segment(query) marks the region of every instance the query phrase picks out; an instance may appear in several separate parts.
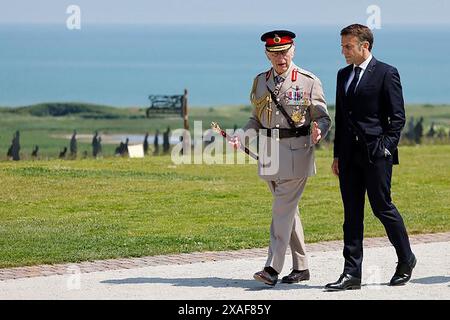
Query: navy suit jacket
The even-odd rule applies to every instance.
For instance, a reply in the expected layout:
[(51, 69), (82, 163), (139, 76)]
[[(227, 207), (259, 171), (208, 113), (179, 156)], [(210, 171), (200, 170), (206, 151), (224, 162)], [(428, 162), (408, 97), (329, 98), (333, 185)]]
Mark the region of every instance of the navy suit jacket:
[(355, 138), (355, 133), (367, 148), (367, 155), (370, 162), (379, 157), (385, 157), (385, 148), (392, 154), (394, 164), (399, 164), (397, 148), (402, 130), (405, 124), (405, 116), (404, 103), (399, 73), (395, 67), (379, 61), (372, 57), (356, 89), (351, 108), (346, 101), (345, 96), (345, 85), (353, 69), (353, 64), (338, 71), (337, 81), (335, 124), (334, 157), (339, 159), (339, 163), (347, 161), (351, 158), (351, 145)]

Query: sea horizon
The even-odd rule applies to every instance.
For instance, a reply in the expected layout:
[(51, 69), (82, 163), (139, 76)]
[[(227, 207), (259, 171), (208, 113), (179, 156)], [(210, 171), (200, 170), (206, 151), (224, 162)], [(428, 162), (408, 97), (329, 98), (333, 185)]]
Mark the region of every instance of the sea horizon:
[[(145, 107), (149, 105), (148, 94), (182, 94), (184, 89), (188, 90), (189, 107), (212, 107), (250, 104), (248, 97), (254, 76), (269, 69), (270, 65), (264, 54), (264, 47), (259, 38), (261, 34), (275, 26), (250, 24), (246, 25), (198, 24), (182, 25), (140, 24), (83, 24), (81, 30), (68, 30), (64, 24), (44, 23), (0, 23), (0, 106), (17, 107), (49, 102), (74, 102), (98, 104), (119, 107)], [(450, 104), (450, 83), (447, 78), (450, 73), (450, 66), (446, 52), (450, 53), (450, 28), (448, 24), (406, 25), (391, 25), (374, 30), (375, 38), (373, 53), (377, 59), (395, 66), (400, 72), (406, 104)], [(298, 24), (289, 26), (297, 35), (294, 61), (298, 66), (314, 73), (321, 79), (328, 104), (334, 104), (337, 71), (346, 65), (340, 53), (340, 26)]]

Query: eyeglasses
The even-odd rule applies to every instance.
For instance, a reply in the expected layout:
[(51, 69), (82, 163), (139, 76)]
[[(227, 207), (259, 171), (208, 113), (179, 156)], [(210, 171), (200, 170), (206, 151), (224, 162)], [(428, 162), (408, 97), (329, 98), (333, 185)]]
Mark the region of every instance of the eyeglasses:
[(290, 50), (284, 50), (280, 51), (267, 51), (268, 55), (274, 58), (278, 56), (283, 56), (283, 57), (288, 55), (289, 51)]

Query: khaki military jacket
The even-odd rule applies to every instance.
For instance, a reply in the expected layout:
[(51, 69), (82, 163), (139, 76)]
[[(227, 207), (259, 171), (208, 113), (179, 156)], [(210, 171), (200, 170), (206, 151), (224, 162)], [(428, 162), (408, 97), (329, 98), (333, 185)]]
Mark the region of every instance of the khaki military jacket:
[[(293, 62), (286, 73), (286, 77), (281, 87), (277, 92), (274, 79), (275, 73), (273, 68), (256, 76), (250, 95), (250, 99), (253, 106), (252, 115), (243, 130), (253, 129), (258, 132), (265, 128), (273, 129), (282, 128), (291, 128), (284, 115), (279, 111), (271, 97), (269, 90), (276, 93), (276, 97), (280, 103), (294, 122), (297, 128), (310, 125), (312, 121), (316, 121), (322, 132), (322, 140), (328, 132), (331, 124), (331, 119), (328, 112), (321, 82), (314, 74), (298, 67)], [(267, 138), (260, 134), (258, 172), (261, 178), (265, 180), (273, 180), (298, 179), (314, 175), (316, 171), (314, 156), (314, 149), (310, 135), (277, 140), (275, 135), (271, 138)]]

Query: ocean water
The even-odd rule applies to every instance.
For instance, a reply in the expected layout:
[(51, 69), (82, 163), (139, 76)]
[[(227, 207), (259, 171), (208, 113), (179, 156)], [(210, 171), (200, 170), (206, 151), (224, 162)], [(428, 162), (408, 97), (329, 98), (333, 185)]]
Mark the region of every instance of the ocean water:
[[(88, 102), (118, 106), (148, 106), (148, 94), (181, 94), (186, 87), (189, 92), (189, 106), (212, 106), (249, 103), (249, 92), (255, 75), (270, 68), (264, 53), (263, 43), (258, 39), (267, 28), (254, 26), (213, 26), (83, 25), (81, 30), (69, 30), (63, 25), (0, 25), (0, 106), (18, 106), (44, 102)], [(450, 103), (450, 27), (427, 27), (385, 26), (380, 30), (375, 30), (374, 57), (397, 67), (400, 72), (406, 103)], [(323, 83), (327, 101), (332, 104), (335, 98), (336, 72), (346, 64), (340, 52), (340, 27), (292, 26), (291, 30), (297, 34), (295, 63), (299, 66), (316, 74)]]

